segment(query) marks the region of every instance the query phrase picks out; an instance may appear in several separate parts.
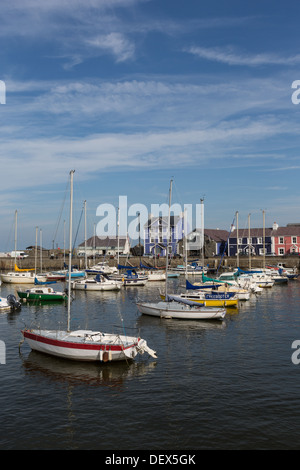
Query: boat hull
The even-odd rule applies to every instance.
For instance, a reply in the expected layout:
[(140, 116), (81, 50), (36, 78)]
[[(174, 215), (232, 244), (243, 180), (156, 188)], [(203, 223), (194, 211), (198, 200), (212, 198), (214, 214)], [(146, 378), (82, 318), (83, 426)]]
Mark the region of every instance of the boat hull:
[(166, 275), (165, 273), (161, 273), (151, 272), (147, 274), (149, 282), (150, 281), (165, 281), (166, 279)]
[(34, 284), (35, 274), (31, 274), (29, 275), (19, 272), (21, 273), (13, 273), (1, 274), (1, 279), (4, 283), (17, 284)]
[(73, 282), (71, 287), (75, 290), (90, 291), (111, 291), (115, 290), (119, 291), (121, 288), (122, 284), (120, 283), (102, 283), (82, 282), (82, 284), (79, 280), (79, 282)]
[(54, 274), (47, 274), (47, 281), (65, 281), (66, 279), (66, 275), (61, 274), (57, 274), (53, 273)]
[(64, 300), (68, 297), (67, 296), (63, 294), (46, 294), (30, 293), (26, 292), (18, 291), (18, 295), (21, 299), (26, 300), (43, 300), (50, 301), (48, 300), (55, 301), (60, 301)]
[(74, 332), (43, 330), (32, 330), (26, 329), (22, 331), (23, 336), (27, 341), (32, 350), (71, 360), (90, 362), (99, 362), (116, 361), (132, 359), (140, 352), (146, 351), (152, 353), (154, 358), (156, 353), (148, 348), (146, 342), (140, 338), (117, 335), (104, 334), (87, 330), (79, 330)]
[(129, 286), (144, 286), (148, 282), (148, 278), (146, 279), (127, 279), (125, 278), (123, 282), (123, 285), (128, 287)]
[(5, 298), (1, 298), (0, 296), (0, 312), (6, 312), (11, 310), (11, 307), (7, 301), (7, 299)]
[(45, 277), (47, 276), (38, 276), (33, 272), (8, 272), (10, 273), (1, 274), (1, 280), (6, 283), (15, 284), (33, 284), (35, 283), (35, 279), (37, 279), (41, 282), (45, 282), (47, 278)]
[[(219, 299), (216, 297), (212, 299), (207, 298), (203, 298), (196, 296), (190, 295), (186, 295), (182, 294), (184, 295), (173, 296), (174, 300), (176, 300), (176, 297), (179, 301), (182, 300), (186, 300), (194, 302), (201, 305), (205, 307), (237, 307), (238, 305), (238, 299), (236, 298), (234, 299), (230, 298), (226, 299), (222, 298)], [(166, 296), (162, 295), (161, 294), (161, 299), (164, 300)]]
[[(86, 274), (85, 271), (72, 271), (71, 274), (71, 279), (82, 278), (84, 278)], [(66, 279), (70, 278), (69, 277), (69, 273), (67, 271), (66, 275)]]
[(226, 313), (226, 309), (214, 308), (209, 308), (202, 307), (196, 308), (192, 307), (188, 307), (185, 305), (173, 302), (160, 302), (156, 303), (138, 303), (137, 306), (140, 312), (140, 313), (161, 318), (173, 319), (192, 320), (210, 320), (217, 319), (221, 320), (225, 317)]

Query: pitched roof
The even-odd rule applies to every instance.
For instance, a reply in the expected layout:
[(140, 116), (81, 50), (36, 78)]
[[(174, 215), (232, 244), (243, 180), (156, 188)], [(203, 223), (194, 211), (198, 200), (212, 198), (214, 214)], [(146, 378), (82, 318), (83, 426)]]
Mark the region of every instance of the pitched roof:
[[(204, 231), (204, 235), (212, 240), (217, 242), (226, 241), (228, 237), (229, 233), (229, 232), (225, 230), (215, 229), (206, 229), (205, 227)], [(201, 232), (202, 229), (197, 228), (193, 230), (195, 231), (193, 232)]]
[[(289, 225), (285, 227), (279, 227), (275, 229), (269, 227), (265, 228), (265, 236), (268, 237), (291, 236), (300, 236), (300, 225)], [(263, 228), (250, 228), (250, 237), (263, 237)], [(248, 227), (243, 229), (239, 229), (238, 232), (239, 238), (249, 237), (249, 231)], [(230, 234), (230, 238), (236, 238), (237, 234), (237, 230), (235, 230)]]
[[(250, 237), (263, 237), (263, 228), (250, 228)], [(238, 229), (238, 237), (241, 238), (248, 238), (249, 234), (249, 230), (248, 228)], [(265, 228), (265, 236), (267, 237), (271, 237), (272, 235), (273, 229), (271, 228)], [(237, 236), (237, 230), (233, 230), (230, 235), (230, 238), (236, 238)], [(275, 231), (276, 232), (279, 230)]]
[(278, 229), (273, 231), (272, 235), (276, 237), (277, 236), (300, 236), (300, 225), (289, 225), (285, 227), (278, 227)]
[[(160, 220), (163, 224), (167, 225), (168, 223), (168, 216), (152, 216), (152, 217), (148, 219), (148, 220), (144, 225), (144, 227), (150, 227), (158, 220)], [(170, 218), (170, 225), (171, 227), (176, 225), (181, 218), (182, 217), (178, 216), (171, 215)]]
[[(103, 237), (93, 236), (86, 240), (86, 245), (86, 246), (94, 248), (95, 247), (113, 247), (111, 246), (117, 247), (118, 245), (118, 240), (116, 237), (112, 238), (108, 237)], [(119, 240), (119, 247), (125, 247), (125, 245), (127, 238), (125, 237), (121, 237), (120, 235)], [(84, 247), (85, 246), (85, 242), (83, 242), (77, 246), (82, 247)]]

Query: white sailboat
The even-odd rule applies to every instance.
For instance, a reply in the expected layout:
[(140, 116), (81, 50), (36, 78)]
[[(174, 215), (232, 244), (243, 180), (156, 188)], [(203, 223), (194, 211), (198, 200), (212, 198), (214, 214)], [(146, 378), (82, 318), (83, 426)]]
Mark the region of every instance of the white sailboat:
[[(181, 299), (178, 295), (177, 297), (168, 295), (167, 289), (168, 283), (166, 279), (164, 301), (156, 302), (138, 302), (137, 307), (142, 314), (169, 319), (202, 320), (223, 319), (226, 314), (226, 309), (222, 308), (206, 307), (189, 300)], [(170, 183), (169, 198), (168, 235), (169, 240), (170, 228), (170, 213), (172, 189), (172, 179)], [(168, 264), (168, 252), (169, 244), (167, 241), (166, 260), (166, 274), (167, 278)]]
[(166, 279), (166, 273), (164, 270), (156, 268), (157, 267), (151, 267), (144, 265), (140, 262), (140, 271), (138, 271), (139, 274), (147, 276), (149, 282), (150, 281), (165, 281)]
[[(148, 347), (146, 341), (138, 337), (130, 337), (123, 335), (104, 333), (100, 331), (82, 330), (70, 331), (70, 315), (71, 297), (69, 294), (68, 299), (68, 319), (67, 330), (63, 331), (55, 330), (32, 329), (26, 328), (22, 331), (23, 336), (27, 341), (31, 349), (51, 355), (73, 360), (84, 361), (112, 361), (133, 359), (137, 354), (146, 352), (156, 358), (156, 352)], [(74, 169), (70, 173), (71, 186), (70, 195), (70, 228), (69, 243), (70, 247), (69, 254), (69, 277), (68, 281), (69, 287), (69, 293), (71, 288), (71, 278), (70, 273), (71, 269), (72, 243), (72, 218), (73, 196), (73, 179)]]
[(110, 291), (115, 290), (119, 291), (124, 283), (118, 280), (110, 279), (104, 274), (98, 274), (93, 278), (87, 278), (87, 279), (72, 281), (71, 288), (75, 290), (94, 291)]
[(165, 271), (161, 270), (155, 270), (151, 269), (153, 270), (145, 271), (145, 273), (148, 277), (148, 281), (166, 281), (166, 275)]
[(17, 244), (17, 209), (15, 212), (15, 242), (14, 271), (6, 273), (1, 273), (1, 279), (4, 283), (19, 284), (34, 284), (36, 277), (40, 281), (47, 281), (45, 276), (36, 276), (36, 268), (31, 270), (27, 269), (19, 269), (16, 262)]
[(102, 274), (102, 273), (111, 275), (112, 274), (117, 274), (118, 272), (117, 268), (115, 267), (111, 267), (109, 266), (107, 261), (104, 261), (97, 263), (91, 267), (85, 269), (85, 272), (89, 275), (91, 275)]

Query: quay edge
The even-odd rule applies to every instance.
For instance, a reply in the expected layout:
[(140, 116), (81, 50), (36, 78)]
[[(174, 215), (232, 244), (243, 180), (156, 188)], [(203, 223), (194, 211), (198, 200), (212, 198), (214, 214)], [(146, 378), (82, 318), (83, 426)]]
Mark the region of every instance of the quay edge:
[[(212, 271), (216, 271), (220, 265), (220, 269), (230, 270), (236, 268), (236, 257), (231, 257), (225, 256), (224, 258), (218, 257), (205, 258), (204, 263)], [(300, 255), (291, 255), (289, 256), (278, 256), (266, 257), (265, 261), (265, 265), (276, 265), (283, 262), (286, 267), (292, 268), (296, 267), (300, 270)], [(42, 259), (43, 271), (59, 270), (63, 268), (63, 259), (60, 255), (53, 259), (48, 257)], [(34, 268), (35, 259), (33, 255), (26, 258), (17, 260), (17, 266), (22, 269), (30, 269)], [(14, 259), (10, 258), (0, 258), (0, 271), (8, 271), (14, 269)], [(140, 257), (130, 257), (126, 263), (126, 258), (121, 258), (120, 265), (128, 264), (128, 266), (139, 266), (140, 261)], [(262, 256), (251, 257), (251, 268), (263, 268), (263, 260)], [(85, 261), (83, 257), (74, 257), (72, 263), (81, 269), (85, 269)], [(242, 269), (248, 269), (249, 265), (249, 260), (247, 256), (242, 256), (239, 260), (239, 267)], [(154, 258), (142, 257), (142, 263), (150, 266), (154, 266), (155, 262)], [(171, 268), (183, 264), (184, 260), (180, 258), (171, 259)], [(161, 257), (156, 263), (157, 267), (165, 269), (165, 258)], [(117, 266), (117, 259), (105, 258), (110, 266)], [(94, 259), (88, 259), (88, 267), (94, 265)], [(37, 266), (37, 272), (40, 272), (40, 265), (38, 261)], [(101, 262), (103, 258), (97, 258), (95, 262)], [(196, 258), (189, 258), (188, 262), (191, 263)], [(68, 259), (66, 256), (66, 263), (68, 263)]]

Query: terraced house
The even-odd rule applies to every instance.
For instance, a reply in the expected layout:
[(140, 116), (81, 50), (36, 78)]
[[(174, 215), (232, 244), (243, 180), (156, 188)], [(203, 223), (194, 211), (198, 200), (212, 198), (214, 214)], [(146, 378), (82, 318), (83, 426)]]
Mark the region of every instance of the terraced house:
[(277, 255), (300, 254), (300, 224), (289, 224), (285, 227), (279, 227), (277, 223), (274, 223), (272, 228), (256, 228), (246, 229), (233, 230), (229, 236), (228, 247), (228, 252), (229, 256), (235, 256), (238, 249), (239, 255), (248, 255), (250, 250), (251, 255), (263, 255), (265, 251), (266, 255)]
[(274, 253), (277, 255), (296, 254), (300, 254), (300, 224), (289, 224), (285, 227), (278, 227), (273, 230), (274, 248)]

